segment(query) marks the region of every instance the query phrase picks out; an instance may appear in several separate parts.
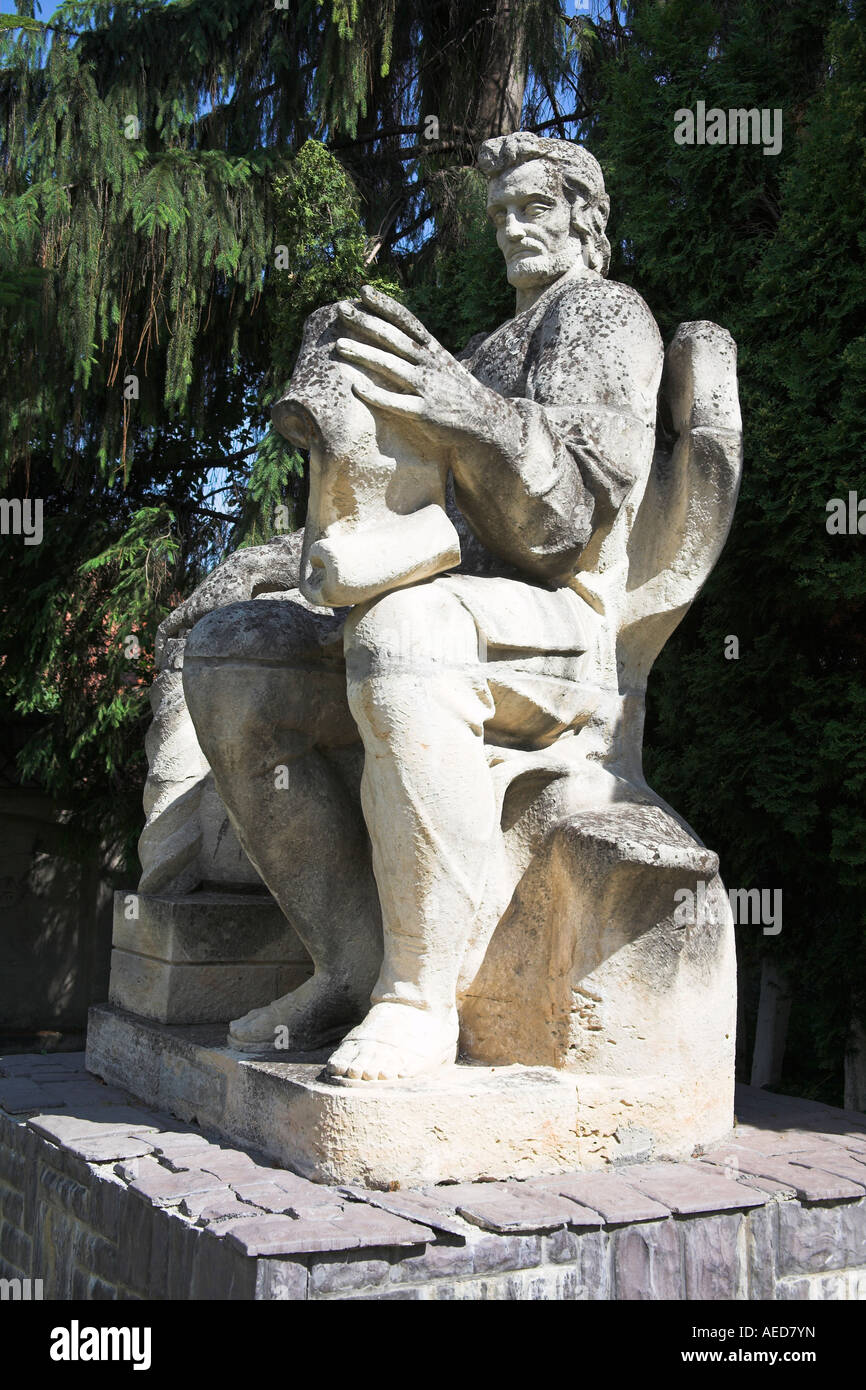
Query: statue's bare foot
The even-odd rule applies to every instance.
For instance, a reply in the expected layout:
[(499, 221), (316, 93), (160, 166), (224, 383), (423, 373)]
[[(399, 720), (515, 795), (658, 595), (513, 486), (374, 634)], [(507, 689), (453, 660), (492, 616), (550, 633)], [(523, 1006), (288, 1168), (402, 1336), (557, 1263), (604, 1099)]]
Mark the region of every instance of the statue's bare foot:
[(433, 1071), (455, 1060), (458, 1035), (458, 1021), (456, 1009), (444, 1014), (396, 1003), (377, 1003), (364, 1020), (347, 1035), (330, 1059), (327, 1070), (333, 1075), (354, 1079), (379, 1080), (415, 1076)]
[(273, 1049), (278, 1046), (281, 1051), (312, 1051), (334, 1041), (358, 1020), (369, 1001), (369, 995), (360, 997), (347, 987), (338, 985), (324, 973), (318, 972), (293, 991), (263, 1007), (255, 1009), (231, 1023), (228, 1038), (229, 1045), (242, 1050), (259, 1051)]

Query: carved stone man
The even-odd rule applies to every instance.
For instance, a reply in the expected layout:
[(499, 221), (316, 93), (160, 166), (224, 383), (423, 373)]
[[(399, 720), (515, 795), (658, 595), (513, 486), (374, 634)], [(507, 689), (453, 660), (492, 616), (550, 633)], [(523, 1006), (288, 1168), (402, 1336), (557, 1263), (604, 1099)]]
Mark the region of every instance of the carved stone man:
[[(310, 950), (316, 973), (296, 991), (233, 1022), (229, 1040), (240, 1049), (269, 1049), (280, 1026), (299, 1051), (341, 1040), (328, 1065), (333, 1077), (372, 1080), (418, 1075), (455, 1060), (465, 1000), (545, 826), (554, 821), (550, 788), (568, 783), (568, 812), (605, 813), (662, 818), (690, 847), (700, 843), (645, 785), (640, 769), (643, 692), (649, 666), (714, 562), (728, 526), (738, 473), (735, 461), (717, 487), (718, 461), (700, 475), (713, 500), (697, 505), (666, 453), (653, 471), (663, 347), (653, 316), (635, 291), (606, 279), (608, 201), (598, 163), (580, 146), (520, 133), (486, 142), (478, 162), (488, 181), (488, 210), (516, 297), (516, 316), (456, 360), (402, 306), (373, 290), (310, 317), (296, 371), (274, 418), (285, 434), (311, 450), (312, 495), (300, 575), (296, 547), (284, 543), (285, 580), (260, 581), (261, 562), (239, 555), (168, 621), (168, 636), (188, 628), (183, 685), (199, 741), (245, 851)], [(669, 358), (673, 438), (701, 434), (694, 365), (709, 338), (699, 332)], [(733, 369), (713, 399), (725, 434), (739, 438)], [(697, 526), (704, 539), (683, 558), (679, 532)], [(532, 798), (513, 794), (521, 778), (538, 791), (534, 812), (519, 817)]]

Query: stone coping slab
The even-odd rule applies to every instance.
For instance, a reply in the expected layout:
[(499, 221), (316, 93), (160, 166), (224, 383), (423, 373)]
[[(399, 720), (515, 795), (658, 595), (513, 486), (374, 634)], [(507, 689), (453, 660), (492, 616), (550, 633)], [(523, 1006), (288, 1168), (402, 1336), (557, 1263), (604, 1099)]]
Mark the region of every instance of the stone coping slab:
[[(10, 1081), (31, 1085), (32, 1110), (0, 1111), (0, 1276), (42, 1274), (33, 1262), (46, 1259), (45, 1210), (56, 1213), (50, 1226), (57, 1297), (279, 1298), (598, 1297), (843, 1297), (866, 1291), (866, 1119), (821, 1107), (796, 1112), (800, 1125), (787, 1127), (787, 1147), (768, 1157), (760, 1145), (773, 1130), (775, 1098), (742, 1089), (743, 1139), (734, 1148), (685, 1163), (634, 1163), (606, 1173), (571, 1173), (527, 1180), (443, 1184), (390, 1192), (321, 1185), (268, 1161), (265, 1157), (133, 1100), (86, 1073), (83, 1054), (65, 1054), (62, 1065), (49, 1065), (42, 1057), (0, 1059), (0, 1089)], [(746, 1171), (780, 1163), (799, 1171), (814, 1200), (781, 1200)], [(756, 1251), (751, 1272), (737, 1264), (738, 1232), (744, 1232)], [(826, 1185), (839, 1167), (864, 1178), (832, 1190)], [(74, 1233), (76, 1259), (63, 1276), (63, 1262)], [(41, 1095), (51, 1095), (52, 1109), (40, 1109)]]

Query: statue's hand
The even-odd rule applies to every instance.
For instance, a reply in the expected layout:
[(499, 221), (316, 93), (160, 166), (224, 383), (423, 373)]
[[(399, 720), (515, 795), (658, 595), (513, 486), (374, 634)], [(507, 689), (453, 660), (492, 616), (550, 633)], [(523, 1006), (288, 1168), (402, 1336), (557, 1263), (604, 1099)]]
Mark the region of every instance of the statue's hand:
[(436, 340), (411, 312), (388, 296), (365, 285), (360, 292), (364, 309), (343, 301), (338, 307), (341, 319), (353, 337), (340, 337), (336, 345), (337, 353), (345, 361), (396, 389), (385, 389), (374, 381), (356, 383), (354, 393), (372, 408), (403, 419), (435, 445), (455, 445), (466, 439), (508, 447), (513, 442), (506, 436), (518, 430), (503, 396), (484, 386)]
[(298, 585), (303, 531), (291, 535), (277, 538), (265, 544), (237, 551), (208, 575), (193, 593), (164, 619), (157, 632), (155, 655), (158, 666), (167, 641), (186, 634), (200, 619), (216, 609), (263, 594), (285, 591)]

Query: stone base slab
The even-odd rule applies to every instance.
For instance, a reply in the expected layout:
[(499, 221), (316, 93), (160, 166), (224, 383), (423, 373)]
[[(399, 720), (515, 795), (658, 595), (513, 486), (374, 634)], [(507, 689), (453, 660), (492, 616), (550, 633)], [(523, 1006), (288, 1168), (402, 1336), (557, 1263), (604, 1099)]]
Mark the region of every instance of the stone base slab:
[(88, 1070), (111, 1083), (129, 1086), (140, 1100), (210, 1128), (237, 1143), (253, 1146), (269, 1157), (320, 1183), (352, 1183), (383, 1189), (480, 1178), (518, 1178), (569, 1171), (597, 1162), (595, 1137), (581, 1134), (576, 1078), (548, 1068), (455, 1065), (433, 1076), (402, 1083), (349, 1083), (327, 1080), (323, 1069), (329, 1051), (284, 1061), (251, 1058), (225, 1046), (225, 1028), (170, 1028), (132, 1016), (108, 1005), (91, 1009), (87, 1053)]
[(625, 1160), (690, 1158), (699, 1139), (705, 1147), (731, 1134), (733, 1097), (721, 1121), (716, 1106), (718, 1088), (708, 1118), (700, 1117), (700, 1084), (666, 1107), (670, 1089), (664, 1078), (583, 1077), (544, 1067), (456, 1064), (431, 1076), (404, 1082), (343, 1082), (327, 1078), (323, 1067), (329, 1052), (254, 1058), (226, 1046), (226, 1026), (177, 1028), (142, 1019), (108, 1005), (91, 1009), (87, 1045), (87, 1069), (109, 1082), (128, 1087), (142, 1101), (207, 1126), (236, 1143), (252, 1145), (271, 1158), (321, 1183), (355, 1183), (384, 1190), (439, 1182), (521, 1178), (602, 1168)]
[(109, 998), (118, 1008), (168, 1024), (200, 1024), (222, 1022), (267, 1004), (301, 984), (313, 972), (310, 957), (271, 896), (199, 892), (176, 898), (120, 892), (116, 893)]

